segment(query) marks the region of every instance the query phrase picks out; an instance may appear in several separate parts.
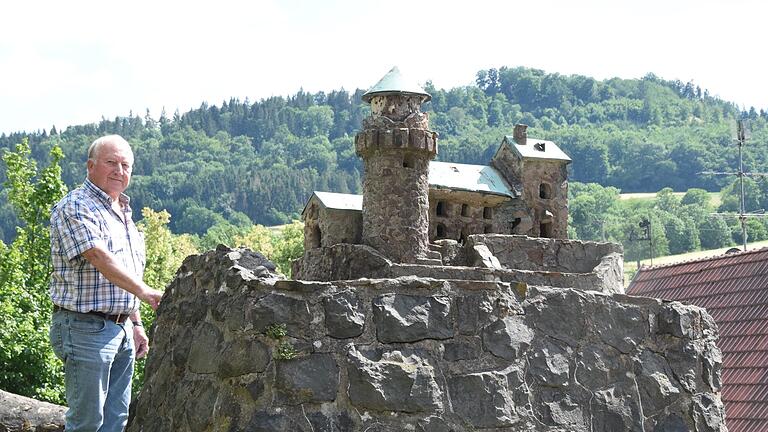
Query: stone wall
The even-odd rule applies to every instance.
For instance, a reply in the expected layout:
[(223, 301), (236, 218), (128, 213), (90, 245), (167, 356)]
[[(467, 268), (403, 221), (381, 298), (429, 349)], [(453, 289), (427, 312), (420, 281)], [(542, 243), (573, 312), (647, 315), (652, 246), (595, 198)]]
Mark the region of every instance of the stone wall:
[(592, 272), (602, 261), (607, 256), (613, 254), (623, 254), (623, 249), (621, 245), (616, 243), (568, 240), (530, 237), (517, 235), (498, 235), (490, 234), (481, 236), (471, 236), (467, 247), (472, 248), (478, 245), (485, 245), (498, 260), (503, 267), (511, 269), (542, 271), (551, 271), (575, 273), (585, 273)]
[(701, 308), (651, 299), (487, 281), (436, 280), (413, 277), (326, 282), (284, 281), (270, 272), (260, 257), (244, 250), (223, 249), (187, 258), (162, 300), (153, 334), (153, 351), (147, 363), (145, 386), (133, 407), (128, 432), (183, 431), (514, 431), (585, 432), (646, 431), (725, 431), (720, 392), (720, 353), (715, 345), (717, 330), (710, 316)]
[(309, 219), (305, 221), (305, 234), (304, 239), (305, 250), (318, 247), (328, 247), (335, 244), (346, 243), (358, 244), (361, 242), (362, 224), (362, 213), (354, 210), (341, 210), (337, 209), (319, 208), (317, 219)]
[[(464, 241), (469, 235), (489, 232), (500, 233), (500, 229), (507, 221), (498, 219), (498, 209), (502, 203), (509, 202), (510, 198), (489, 194), (482, 194), (474, 192), (440, 189), (430, 189), (429, 194), (429, 237), (431, 242), (440, 239), (451, 239)], [(443, 236), (438, 236), (438, 224), (443, 227)], [(442, 214), (438, 214), (438, 205), (440, 205)]]
[(293, 273), (297, 279), (325, 281), (363, 278), (393, 278), (410, 275), (438, 279), (477, 280), (491, 280), (613, 293), (624, 293), (622, 248), (619, 244), (535, 238), (509, 235), (490, 234), (486, 235), (470, 235), (465, 245), (452, 240), (443, 240), (433, 245), (434, 251), (442, 256), (443, 265), (402, 264), (393, 262), (372, 248), (362, 245), (340, 244), (328, 248), (307, 250), (303, 257), (294, 262)]

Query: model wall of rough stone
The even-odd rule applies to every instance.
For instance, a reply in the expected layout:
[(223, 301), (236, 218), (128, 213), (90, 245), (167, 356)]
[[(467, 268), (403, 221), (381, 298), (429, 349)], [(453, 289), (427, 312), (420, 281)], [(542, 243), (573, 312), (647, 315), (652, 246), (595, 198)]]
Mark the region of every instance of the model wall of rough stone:
[(622, 245), (607, 243), (532, 238), (524, 236), (489, 234), (485, 235), (470, 235), (464, 244), (451, 240), (438, 241), (432, 248), (442, 256), (444, 265), (403, 264), (394, 262), (371, 248), (363, 245), (338, 244), (328, 248), (307, 250), (302, 258), (294, 262), (293, 274), (297, 279), (327, 281), (363, 278), (392, 278), (410, 275), (440, 279), (477, 280), (490, 280), (612, 293), (624, 293)]
[(652, 299), (536, 287), (527, 288), (499, 282), (433, 280), (415, 277), (381, 280), (368, 279), (327, 283), (279, 280), (261, 257), (247, 251), (223, 249), (187, 258), (161, 302), (153, 336), (153, 355), (148, 359), (145, 385), (133, 409), (128, 432), (177, 431), (497, 431), (604, 432), (627, 431), (725, 431), (720, 397), (720, 354), (715, 344), (717, 329), (704, 309)]
[[(525, 161), (523, 165), (523, 191), (524, 199), (529, 204), (534, 219), (532, 237), (542, 237), (567, 239), (568, 202), (567, 197), (568, 191), (567, 172), (566, 165), (561, 163), (545, 161)], [(548, 191), (545, 196), (543, 190)]]
[(311, 202), (312, 207), (306, 213), (304, 231), (304, 249), (307, 250), (320, 247), (329, 247), (335, 244), (346, 243), (358, 244), (361, 243), (362, 228), (362, 213), (355, 211), (331, 209), (323, 208)]
[(466, 247), (473, 248), (478, 245), (485, 245), (498, 260), (503, 267), (512, 269), (540, 271), (544, 270), (573, 273), (585, 273), (593, 271), (602, 262), (604, 258), (612, 254), (623, 255), (623, 249), (621, 245), (616, 243), (569, 240), (561, 240), (545, 238), (535, 238), (517, 235), (501, 235), (490, 234), (470, 237), (471, 243)]
[(500, 218), (496, 208), (502, 203), (509, 200), (504, 197), (454, 190), (432, 189), (429, 193), (430, 242), (441, 239), (452, 239), (463, 241), (470, 235), (475, 234), (494, 233), (511, 234), (511, 226), (508, 220)]
[[(535, 237), (562, 238), (567, 239), (568, 200), (567, 165), (562, 161), (554, 161), (531, 159), (522, 159), (509, 147), (515, 144), (509, 143), (501, 146), (491, 162), (492, 166), (500, 171), (510, 183), (522, 185), (522, 200), (525, 204), (525, 211), (514, 204), (508, 209), (500, 210), (511, 215), (506, 217), (512, 221), (519, 219), (524, 226), (519, 228), (514, 232)], [(527, 145), (533, 145), (534, 140), (526, 139)], [(542, 227), (549, 224), (548, 228)]]
[(428, 256), (429, 206), (428, 198), (429, 184), (428, 180), (429, 162), (437, 154), (437, 134), (428, 129), (428, 115), (419, 112), (419, 106), (424, 99), (424, 95), (397, 94), (384, 94), (371, 97), (372, 116), (363, 120), (363, 128), (357, 135), (355, 140), (356, 152), (364, 161), (362, 235), (362, 242), (378, 250), (398, 262), (415, 262)]

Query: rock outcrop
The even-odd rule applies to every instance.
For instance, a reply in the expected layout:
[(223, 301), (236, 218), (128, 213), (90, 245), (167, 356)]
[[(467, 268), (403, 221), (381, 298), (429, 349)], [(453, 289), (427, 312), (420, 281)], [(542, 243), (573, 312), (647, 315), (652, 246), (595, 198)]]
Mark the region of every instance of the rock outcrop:
[(715, 323), (703, 309), (654, 299), (498, 281), (436, 279), (411, 276), (387, 279), (364, 279), (324, 282), (282, 280), (245, 250), (222, 249), (187, 258), (164, 296), (153, 333), (153, 352), (147, 364), (145, 385), (133, 407), (128, 432), (177, 431), (548, 431), (552, 432), (679, 431), (726, 431), (720, 395), (720, 356)]

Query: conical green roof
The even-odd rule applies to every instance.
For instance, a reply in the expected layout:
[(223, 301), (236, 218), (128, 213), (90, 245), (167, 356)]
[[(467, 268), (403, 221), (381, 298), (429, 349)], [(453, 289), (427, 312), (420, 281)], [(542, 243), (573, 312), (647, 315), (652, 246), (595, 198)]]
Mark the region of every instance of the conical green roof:
[(381, 94), (406, 94), (419, 95), (423, 97), (422, 103), (431, 100), (431, 96), (420, 87), (417, 83), (410, 81), (403, 77), (397, 66), (395, 66), (382, 78), (362, 96), (362, 101), (369, 103), (372, 97)]

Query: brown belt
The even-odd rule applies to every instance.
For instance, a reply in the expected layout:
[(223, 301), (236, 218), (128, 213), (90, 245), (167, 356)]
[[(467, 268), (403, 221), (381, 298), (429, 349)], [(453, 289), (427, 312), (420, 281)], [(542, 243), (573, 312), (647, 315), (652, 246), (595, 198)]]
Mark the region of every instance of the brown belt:
[[(123, 324), (128, 318), (131, 314), (108, 314), (103, 312), (95, 311), (90, 311), (82, 314), (94, 315), (114, 322), (119, 324)], [(55, 312), (62, 311), (66, 311), (76, 313), (82, 313), (80, 312), (74, 311), (67, 309), (61, 307), (57, 305), (54, 305), (53, 310)]]

